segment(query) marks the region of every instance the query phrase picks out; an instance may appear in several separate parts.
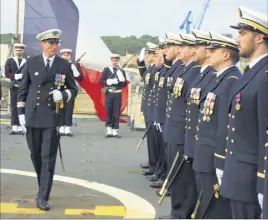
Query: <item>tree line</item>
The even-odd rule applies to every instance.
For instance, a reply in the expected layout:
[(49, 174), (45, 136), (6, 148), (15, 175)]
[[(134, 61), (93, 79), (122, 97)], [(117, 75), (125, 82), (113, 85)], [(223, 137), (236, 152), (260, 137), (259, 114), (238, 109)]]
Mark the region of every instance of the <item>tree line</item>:
[[(147, 41), (157, 44), (158, 42), (158, 38), (153, 36), (148, 35), (144, 35), (140, 37), (139, 38), (133, 35), (128, 37), (112, 36), (102, 36), (101, 38), (110, 50), (111, 52), (121, 54), (119, 55), (123, 56), (127, 54), (139, 54), (140, 51), (145, 45)], [(14, 37), (14, 34), (10, 33), (6, 34), (1, 34), (1, 44), (10, 44), (11, 42), (12, 37)], [(19, 34), (19, 39), (21, 39), (20, 36)]]

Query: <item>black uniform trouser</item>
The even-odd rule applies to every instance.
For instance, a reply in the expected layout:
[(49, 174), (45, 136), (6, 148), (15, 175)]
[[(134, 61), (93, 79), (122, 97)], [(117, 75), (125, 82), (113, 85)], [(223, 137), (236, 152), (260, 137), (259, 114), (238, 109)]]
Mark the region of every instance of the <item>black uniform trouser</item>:
[(18, 125), (19, 127), (20, 123), (19, 125), (19, 120), (17, 110), (17, 100), (18, 88), (16, 87), (12, 87), (10, 90), (11, 106), (11, 125)]
[[(195, 177), (194, 172), (192, 168), (192, 160), (183, 163), (176, 177), (175, 177), (170, 189), (171, 191), (171, 216), (177, 217), (190, 218), (196, 202), (197, 198), (197, 194), (195, 182)], [(168, 166), (170, 169), (178, 150), (179, 152), (179, 159), (177, 162), (173, 172), (172, 173), (170, 179), (171, 180), (183, 158), (184, 150), (184, 145), (180, 145), (171, 143), (167, 143), (168, 145)]]
[[(147, 143), (148, 157), (149, 169), (153, 172), (154, 172), (157, 164), (157, 153), (155, 149), (156, 144), (153, 132), (153, 123), (148, 130), (147, 135)], [(145, 121), (146, 129), (149, 127), (150, 123), (151, 122), (147, 120), (147, 117), (145, 117)]]
[(72, 117), (73, 113), (74, 105), (75, 100), (73, 99), (72, 99), (68, 102), (64, 102), (64, 106), (61, 110), (60, 108), (60, 121), (59, 125), (62, 126), (72, 126)]
[(119, 125), (120, 113), (122, 102), (122, 93), (111, 93), (109, 91), (105, 98), (106, 114), (106, 127), (111, 127), (114, 129), (119, 129)]
[(48, 201), (52, 186), (55, 167), (57, 154), (57, 147), (56, 128), (39, 128), (27, 127), (26, 140), (27, 138), (28, 147), (31, 153), (31, 158), (35, 171), (36, 171), (39, 188), (37, 196), (39, 199), (43, 199)]
[(158, 127), (154, 126), (154, 136), (156, 144), (157, 158), (157, 163), (155, 173), (155, 175), (159, 177), (163, 180), (166, 178), (167, 172), (167, 166), (166, 149), (167, 147), (165, 141), (164, 143), (163, 134), (163, 125), (159, 125), (161, 126), (161, 132)]
[(219, 183), (218, 182), (216, 172), (212, 174), (213, 173), (203, 173), (197, 172), (195, 173), (196, 177), (196, 185), (198, 193), (199, 196), (202, 190), (202, 192), (201, 201), (196, 218), (217, 219), (231, 219), (232, 217), (230, 204), (229, 200), (219, 195), (219, 199), (215, 197), (214, 185)]
[(230, 200), (232, 216), (233, 219), (259, 219), (261, 216), (261, 208), (257, 200), (256, 203), (248, 203), (232, 200)]

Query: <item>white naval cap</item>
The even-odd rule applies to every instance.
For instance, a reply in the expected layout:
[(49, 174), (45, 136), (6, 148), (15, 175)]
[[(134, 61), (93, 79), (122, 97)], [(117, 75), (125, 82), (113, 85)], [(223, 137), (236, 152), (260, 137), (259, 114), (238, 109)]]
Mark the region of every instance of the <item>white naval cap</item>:
[(166, 42), (166, 38), (162, 37), (158, 37), (158, 46), (159, 48), (163, 48), (165, 46)]
[(195, 45), (195, 40), (196, 40), (194, 35), (181, 32), (180, 31), (180, 36), (182, 40), (181, 45), (190, 46)]
[(16, 48), (25, 48), (27, 46), (23, 44), (18, 42), (19, 43), (15, 43), (14, 46)]
[(147, 42), (146, 45), (146, 49), (145, 50), (146, 52), (150, 52), (155, 53), (157, 51), (158, 45), (150, 42)]
[(267, 37), (268, 35), (268, 20), (267, 15), (259, 12), (253, 11), (243, 6), (238, 9), (240, 19), (238, 25), (236, 26), (230, 26), (231, 28), (238, 29), (247, 29), (252, 31), (261, 33), (266, 35)]
[(37, 39), (41, 41), (54, 41), (59, 42), (59, 39), (62, 33), (63, 32), (59, 29), (52, 29), (48, 30), (37, 35), (36, 38)]
[(209, 45), (211, 42), (211, 37), (209, 32), (200, 30), (192, 30), (192, 33), (195, 37), (195, 44), (198, 45)]
[(61, 53), (72, 53), (72, 49), (64, 48), (65, 49), (61, 49), (60, 52)]
[(167, 34), (166, 32), (166, 44), (169, 45), (179, 45), (177, 46), (181, 45), (182, 41), (181, 37), (179, 33), (168, 32)]
[(120, 57), (120, 55), (115, 53), (111, 53), (110, 56), (111, 60), (112, 58), (116, 58), (119, 59)]
[(225, 48), (233, 50), (238, 51), (238, 45), (234, 39), (228, 37), (218, 33), (214, 31), (210, 31), (210, 35), (212, 40), (210, 45), (206, 48), (210, 49)]

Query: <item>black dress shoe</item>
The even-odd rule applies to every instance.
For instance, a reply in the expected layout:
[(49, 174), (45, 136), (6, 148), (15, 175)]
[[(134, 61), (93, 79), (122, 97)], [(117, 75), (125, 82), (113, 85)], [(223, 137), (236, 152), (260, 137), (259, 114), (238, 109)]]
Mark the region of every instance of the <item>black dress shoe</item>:
[(142, 172), (144, 176), (147, 176), (155, 174), (150, 170), (143, 170)]
[(37, 207), (41, 210), (48, 211), (50, 208), (46, 200), (40, 199), (36, 199), (37, 205)]
[(155, 188), (161, 188), (163, 184), (163, 181), (161, 180), (159, 180), (150, 184), (150, 187)]
[(11, 130), (9, 134), (11, 135), (15, 135), (19, 133), (18, 132)]
[(65, 133), (65, 136), (73, 137), (73, 134), (71, 133)]
[(151, 176), (147, 177), (148, 180), (154, 182), (160, 179), (159, 178), (159, 177), (154, 174)]
[(121, 136), (117, 134), (118, 135), (113, 135), (114, 138), (121, 138)]
[(169, 215), (165, 215), (159, 216), (159, 219), (178, 219), (176, 217), (171, 215), (170, 213)]
[(143, 169), (148, 169), (149, 168), (149, 164), (147, 163), (143, 164), (140, 164), (140, 167)]
[(114, 136), (111, 134), (107, 134), (106, 133), (105, 138), (110, 138)]

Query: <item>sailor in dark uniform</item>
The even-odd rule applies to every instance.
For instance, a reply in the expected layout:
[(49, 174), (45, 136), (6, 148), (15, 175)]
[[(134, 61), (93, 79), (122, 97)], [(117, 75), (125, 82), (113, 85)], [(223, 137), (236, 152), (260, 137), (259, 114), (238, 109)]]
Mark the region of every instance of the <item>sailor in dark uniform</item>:
[[(268, 122), (267, 125), (265, 133), (265, 146), (264, 144), (265, 150), (265, 154), (263, 158), (264, 164), (264, 170), (266, 170), (264, 178), (264, 190), (263, 195), (259, 195), (261, 196), (258, 196), (263, 198), (263, 202), (259, 201), (261, 204), (262, 202), (262, 211), (263, 219), (268, 219), (268, 176), (267, 172), (268, 168)], [(268, 70), (267, 69), (266, 74), (268, 74)]]
[(187, 100), (186, 117), (187, 118), (186, 122), (185, 131), (185, 140), (184, 153), (187, 157), (192, 158), (194, 157), (195, 133), (196, 134), (197, 119), (199, 112), (199, 108), (200, 100), (201, 96), (205, 93), (205, 90), (210, 83), (215, 77), (215, 71), (209, 64), (209, 51), (206, 47), (211, 44), (211, 40), (210, 33), (205, 31), (197, 30), (193, 30), (192, 33), (196, 39), (195, 45), (196, 49), (196, 57), (195, 61), (202, 66), (201, 71), (200, 69), (201, 75), (200, 73), (194, 82), (193, 82), (191, 90), (190, 89), (186, 96)]
[(111, 66), (107, 67), (104, 68), (100, 81), (100, 84), (107, 86), (107, 90), (105, 99), (106, 113), (106, 121), (105, 125), (107, 130), (106, 136), (107, 138), (111, 137), (115, 137), (119, 138), (121, 137), (118, 132), (119, 130), (119, 126), (120, 114), (122, 102), (122, 88), (126, 86), (127, 86), (126, 76), (125, 72), (119, 65), (120, 55), (118, 54), (111, 54)]
[[(60, 124), (59, 133), (62, 135), (71, 136), (69, 137), (73, 136), (72, 131), (71, 133), (72, 120), (73, 111), (74, 107), (75, 97), (72, 97), (74, 98), (70, 101), (65, 103), (63, 103), (63, 108), (61, 108), (60, 115)], [(68, 49), (61, 49), (60, 51), (62, 58), (66, 59), (69, 63), (71, 66), (71, 70), (72, 68), (74, 78), (78, 81), (81, 81), (83, 78), (83, 76), (78, 69), (76, 65), (72, 63), (72, 58), (71, 56), (72, 50), (67, 48)]]
[(153, 175), (147, 178), (154, 183), (149, 185), (154, 188), (160, 188), (166, 178), (168, 170), (167, 163), (167, 148), (166, 143), (163, 138), (163, 131), (165, 119), (165, 111), (166, 107), (167, 95), (164, 85), (165, 79), (165, 75), (171, 66), (172, 62), (166, 60), (166, 56), (165, 39), (163, 38), (159, 38), (159, 44), (158, 55), (156, 59), (161, 59), (162, 61), (161, 69), (159, 69), (154, 78), (155, 82), (155, 88), (154, 103), (152, 115), (152, 119), (154, 123), (156, 135), (156, 141), (158, 145), (158, 160), (156, 170)]
[(23, 76), (18, 93), (18, 100), (17, 104), (20, 124), (26, 133), (26, 137), (31, 156), (32, 162), (37, 175), (39, 189), (36, 197), (37, 207), (43, 210), (49, 210), (48, 202), (52, 186), (57, 154), (58, 142), (56, 131), (57, 124), (56, 105), (60, 102), (65, 101), (67, 102), (77, 95), (77, 90), (73, 76), (72, 70), (68, 62), (64, 59), (55, 55), (59, 47), (59, 39), (62, 32), (58, 29), (54, 29), (38, 34), (36, 38), (41, 41), (41, 46), (43, 50), (43, 54), (28, 58), (25, 66), (23, 70)]
[(196, 181), (197, 187), (201, 200), (198, 216), (198, 218), (207, 218), (211, 219), (216, 218), (231, 218), (231, 212), (229, 202), (227, 199), (220, 197), (216, 187), (214, 191), (214, 187), (219, 186), (214, 165), (214, 151), (222, 137), (217, 137), (217, 131), (224, 133), (226, 133), (227, 127), (228, 110), (226, 107), (229, 99), (230, 93), (237, 81), (242, 76), (239, 70), (235, 65), (239, 60), (238, 46), (234, 40), (215, 32), (210, 32), (212, 40), (211, 46), (206, 47), (210, 49), (210, 56), (209, 61), (211, 66), (217, 71), (216, 76), (207, 87), (204, 94), (200, 97), (200, 113), (198, 116), (198, 122), (194, 152), (194, 159), (193, 168), (196, 174)]
[[(144, 82), (144, 86), (141, 104), (141, 112), (143, 113), (146, 129), (149, 127), (147, 135), (147, 139), (148, 159), (148, 163), (142, 164), (141, 163), (141, 168), (146, 170), (143, 170), (143, 175), (147, 176), (149, 175), (153, 175), (154, 172), (157, 164), (158, 159), (157, 156), (156, 145), (153, 133), (153, 126), (150, 122), (148, 118), (148, 100), (151, 89), (151, 85), (153, 81), (152, 73), (155, 69), (154, 61), (155, 59), (155, 55), (157, 47), (158, 46), (150, 42), (147, 42), (146, 48), (143, 48), (140, 53), (139, 58), (137, 62), (139, 70), (140, 75)], [(146, 65), (145, 63), (146, 60)]]
[(15, 55), (15, 56), (7, 60), (5, 66), (5, 76), (11, 80), (10, 96), (11, 104), (11, 123), (12, 129), (10, 133), (10, 135), (20, 134), (24, 134), (19, 122), (17, 110), (17, 97), (19, 86), (19, 84), (22, 78), (22, 73), (17, 71), (25, 64), (26, 60), (27, 59), (23, 58), (25, 45), (21, 43), (15, 43), (14, 45), (15, 51), (14, 49)]
[[(191, 85), (200, 73), (200, 68), (194, 60), (195, 58), (195, 39), (193, 35), (181, 33), (182, 34), (168, 34), (167, 41), (168, 46), (166, 58), (174, 62), (169, 71), (174, 71), (173, 80), (171, 87), (171, 93), (168, 102), (166, 112), (166, 119), (164, 129), (164, 137), (166, 142), (167, 142), (169, 167), (171, 167), (176, 154), (179, 153), (179, 163), (186, 160), (181, 167), (179, 172), (171, 186), (171, 212), (169, 216), (162, 216), (159, 218), (189, 218), (193, 210), (197, 195), (196, 190), (194, 176), (192, 169), (192, 160), (184, 157), (184, 148), (186, 117), (186, 108), (187, 104), (186, 99), (186, 95), (190, 89)], [(180, 63), (183, 62), (183, 67)], [(173, 68), (175, 65), (175, 71)], [(174, 168), (177, 169), (178, 166)]]
[(248, 59), (249, 63), (245, 70), (242, 78), (238, 81), (231, 94), (228, 106), (229, 110), (227, 143), (226, 144), (226, 155), (223, 173), (222, 183), (220, 189), (220, 194), (230, 200), (233, 218), (248, 219), (259, 218), (261, 212), (260, 205), (258, 201), (258, 193), (262, 191), (263, 184), (257, 184), (257, 176), (265, 176), (263, 169), (258, 171), (258, 157), (264, 145), (265, 141), (263, 133), (267, 125), (268, 100), (268, 76), (266, 72), (268, 68), (268, 47), (266, 38), (268, 33), (267, 16), (250, 10), (242, 6), (239, 10), (240, 20), (237, 26), (230, 26), (239, 30), (239, 34), (237, 38), (240, 56)]

